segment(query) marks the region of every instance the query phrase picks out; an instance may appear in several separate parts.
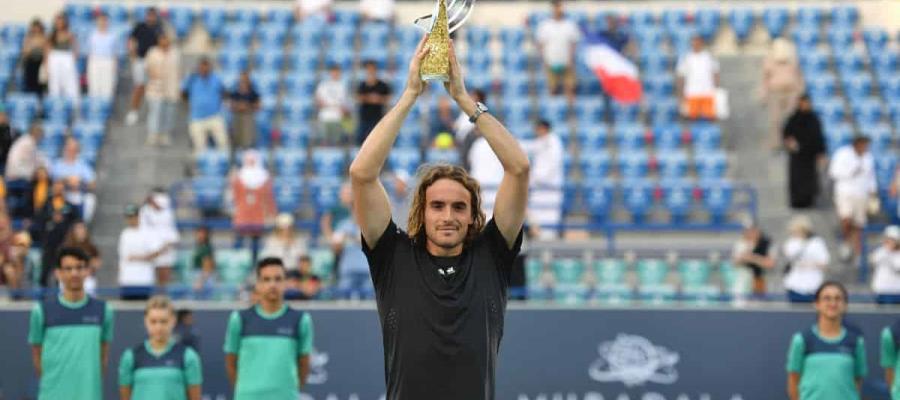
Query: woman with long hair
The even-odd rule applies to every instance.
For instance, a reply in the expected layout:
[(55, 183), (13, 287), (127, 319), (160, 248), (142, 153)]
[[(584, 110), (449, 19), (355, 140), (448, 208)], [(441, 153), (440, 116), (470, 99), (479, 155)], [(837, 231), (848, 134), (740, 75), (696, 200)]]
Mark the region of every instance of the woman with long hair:
[(46, 55), (47, 37), (43, 23), (39, 19), (35, 19), (30, 23), (27, 35), (23, 38), (22, 49), (22, 64), (24, 80), (23, 91), (27, 93), (33, 93), (41, 96), (46, 90), (46, 80), (41, 80), (41, 68), (44, 63)]
[(822, 284), (815, 293), (816, 323), (810, 327), (794, 334), (788, 351), (787, 364), (788, 379), (787, 390), (790, 400), (860, 400), (860, 390), (862, 382), (867, 373), (866, 355), (863, 335), (857, 329), (845, 324), (843, 319), (847, 310), (848, 296), (846, 288), (838, 282), (829, 281)]
[(76, 69), (77, 41), (75, 35), (70, 29), (68, 21), (62, 13), (54, 18), (53, 27), (47, 45), (47, 55), (46, 64), (48, 79), (48, 91), (50, 96), (58, 96), (67, 98), (77, 102), (80, 96), (80, 89), (77, 68)]

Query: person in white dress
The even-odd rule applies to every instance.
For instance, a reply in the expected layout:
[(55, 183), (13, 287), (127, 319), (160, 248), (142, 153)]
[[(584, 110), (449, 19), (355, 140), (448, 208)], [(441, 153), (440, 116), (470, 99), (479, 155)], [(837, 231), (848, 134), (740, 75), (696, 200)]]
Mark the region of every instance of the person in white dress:
[(787, 291), (788, 301), (802, 303), (809, 303), (815, 301), (815, 292), (825, 280), (825, 271), (830, 262), (830, 255), (824, 240), (814, 235), (810, 218), (801, 215), (793, 218), (788, 225), (789, 237), (782, 246), (782, 252), (789, 268), (784, 279), (784, 286)]

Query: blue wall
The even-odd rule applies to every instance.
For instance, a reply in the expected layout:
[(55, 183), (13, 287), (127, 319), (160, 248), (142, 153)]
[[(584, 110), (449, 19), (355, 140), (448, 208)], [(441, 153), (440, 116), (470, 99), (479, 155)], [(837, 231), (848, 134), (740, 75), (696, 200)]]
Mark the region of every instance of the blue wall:
[[(811, 324), (814, 316), (811, 312), (769, 311), (614, 309), (512, 309), (507, 312), (506, 326), (497, 373), (497, 399), (530, 400), (672, 399), (685, 400), (784, 399), (786, 347), (792, 333)], [(311, 311), (314, 320), (316, 354), (308, 394), (300, 399), (357, 400), (377, 400), (383, 395), (384, 385), (381, 338), (375, 309), (317, 309)], [(28, 311), (0, 311), (0, 386), (6, 400), (23, 398), (35, 385), (26, 338)], [(229, 399), (221, 349), (228, 311), (195, 311), (196, 330), (201, 337), (200, 351), (204, 362), (204, 393), (210, 399)], [(142, 311), (118, 311), (109, 369), (104, 382), (108, 399), (115, 399), (115, 373), (121, 351), (143, 339)], [(878, 334), (897, 314), (862, 312), (852, 314), (850, 320), (864, 330), (870, 363), (869, 387), (879, 386), (883, 373), (878, 364)]]

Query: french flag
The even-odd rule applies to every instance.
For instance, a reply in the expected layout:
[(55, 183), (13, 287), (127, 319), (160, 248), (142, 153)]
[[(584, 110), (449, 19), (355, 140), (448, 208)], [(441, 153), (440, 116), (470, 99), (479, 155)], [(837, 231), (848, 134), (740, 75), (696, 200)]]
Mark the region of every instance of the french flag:
[(637, 66), (611, 46), (607, 38), (601, 34), (595, 33), (585, 33), (586, 45), (586, 51), (584, 59), (587, 66), (593, 70), (600, 80), (603, 89), (614, 101), (625, 104), (630, 104), (640, 102), (642, 95), (642, 87)]

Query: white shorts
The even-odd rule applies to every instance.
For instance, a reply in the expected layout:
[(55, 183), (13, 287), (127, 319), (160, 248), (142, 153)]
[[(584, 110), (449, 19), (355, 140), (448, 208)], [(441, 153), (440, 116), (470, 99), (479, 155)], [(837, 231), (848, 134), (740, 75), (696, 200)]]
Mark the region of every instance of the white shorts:
[(177, 255), (175, 249), (169, 249), (158, 256), (155, 260), (155, 268), (168, 267), (173, 267), (176, 261)]
[(145, 63), (143, 59), (139, 58), (132, 58), (131, 61), (131, 66), (132, 80), (134, 85), (144, 85), (146, 82), (146, 72)]
[(867, 221), (867, 216), (868, 198), (864, 196), (841, 194), (836, 194), (834, 200), (837, 213), (841, 220), (850, 219), (858, 227), (864, 227)]

